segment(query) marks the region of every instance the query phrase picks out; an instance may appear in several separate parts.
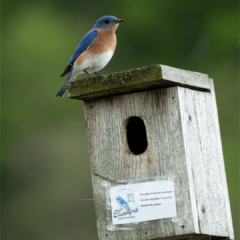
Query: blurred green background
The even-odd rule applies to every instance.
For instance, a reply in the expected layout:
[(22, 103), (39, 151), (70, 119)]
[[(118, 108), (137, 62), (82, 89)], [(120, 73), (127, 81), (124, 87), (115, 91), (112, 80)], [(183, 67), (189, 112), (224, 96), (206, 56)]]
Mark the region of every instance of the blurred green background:
[[(2, 210), (2, 239), (8, 240), (98, 239), (95, 216), (94, 201), (80, 201), (80, 199), (93, 199), (84, 117), (83, 102), (75, 100), (70, 100), (66, 96), (62, 99), (54, 99), (55, 95), (64, 80), (59, 78), (73, 52), (82, 38), (92, 27), (98, 18), (105, 15), (112, 15), (125, 20), (117, 30), (118, 45), (113, 60), (99, 73), (103, 74), (161, 63), (170, 66), (205, 73), (215, 80), (215, 86), (228, 185), (236, 240), (240, 239), (239, 231), (239, 99), (239, 0), (207, 0), (195, 1), (189, 0), (179, 1), (175, 0), (143, 1), (107, 1), (45, 0), (39, 1), (19, 0), (3, 0), (1, 8), (1, 122)], [(81, 74), (78, 78), (88, 77)]]

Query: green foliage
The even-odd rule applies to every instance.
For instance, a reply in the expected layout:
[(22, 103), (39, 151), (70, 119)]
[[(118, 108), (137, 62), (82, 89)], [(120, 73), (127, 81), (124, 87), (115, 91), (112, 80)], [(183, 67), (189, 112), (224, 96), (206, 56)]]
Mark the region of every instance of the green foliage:
[[(239, 111), (239, 60), (238, 56), (239, 40), (239, 9), (237, 0), (185, 1), (168, 0), (162, 1), (99, 1), (93, 0), (86, 2), (71, 0), (67, 2), (62, 0), (23, 1), (3, 0), (2, 5), (1, 27), (2, 45), (1, 84), (2, 112), (2, 235), (5, 240), (20, 239), (97, 239), (96, 221), (93, 201), (80, 201), (80, 199), (92, 198), (92, 193), (83, 108), (83, 102), (66, 98), (56, 100), (55, 95), (64, 80), (58, 78), (81, 39), (90, 29), (99, 17), (110, 14), (125, 20), (117, 30), (118, 45), (113, 59), (100, 73), (111, 73), (160, 63), (174, 67), (205, 73), (214, 79), (216, 91), (225, 161), (235, 232), (235, 239), (239, 239), (238, 227), (239, 223), (239, 183), (237, 179), (239, 175), (239, 137), (238, 133)], [(81, 75), (78, 79), (87, 76)]]

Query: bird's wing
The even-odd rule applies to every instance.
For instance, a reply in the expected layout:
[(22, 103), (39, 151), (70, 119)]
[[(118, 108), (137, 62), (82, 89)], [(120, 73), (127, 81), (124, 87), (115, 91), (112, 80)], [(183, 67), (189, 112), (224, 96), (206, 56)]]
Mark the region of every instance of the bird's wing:
[(60, 76), (60, 78), (64, 76), (65, 75), (70, 72), (73, 65), (78, 56), (81, 54), (90, 47), (94, 40), (98, 35), (98, 31), (96, 30), (91, 30), (91, 31), (87, 33), (80, 43), (76, 49), (69, 62), (64, 71)]
[(126, 204), (128, 203), (123, 200), (123, 202), (120, 201), (121, 204), (126, 210), (131, 211), (131, 210), (128, 204)]

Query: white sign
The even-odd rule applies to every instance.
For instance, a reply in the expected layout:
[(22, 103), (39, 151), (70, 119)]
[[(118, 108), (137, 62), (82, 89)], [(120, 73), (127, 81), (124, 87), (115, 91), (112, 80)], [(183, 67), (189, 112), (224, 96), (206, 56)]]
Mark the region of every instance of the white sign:
[(147, 221), (166, 218), (176, 217), (176, 204), (174, 188), (174, 181), (165, 180), (163, 181), (148, 182), (133, 184), (110, 187), (110, 193), (113, 225), (131, 223)]

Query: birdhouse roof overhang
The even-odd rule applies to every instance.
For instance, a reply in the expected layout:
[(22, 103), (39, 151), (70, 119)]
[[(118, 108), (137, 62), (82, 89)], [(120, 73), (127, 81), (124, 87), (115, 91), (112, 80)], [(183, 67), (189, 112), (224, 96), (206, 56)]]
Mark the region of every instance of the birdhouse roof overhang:
[(203, 91), (210, 91), (210, 83), (208, 75), (206, 74), (179, 69), (163, 65), (158, 64), (152, 66), (144, 67), (130, 70), (122, 72), (113, 73), (100, 76), (96, 76), (82, 79), (67, 83), (66, 86), (69, 92), (68, 95), (69, 98), (78, 99), (86, 101), (90, 101), (99, 98), (129, 93), (144, 91), (152, 89), (165, 88), (176, 86), (186, 87), (186, 88)]

